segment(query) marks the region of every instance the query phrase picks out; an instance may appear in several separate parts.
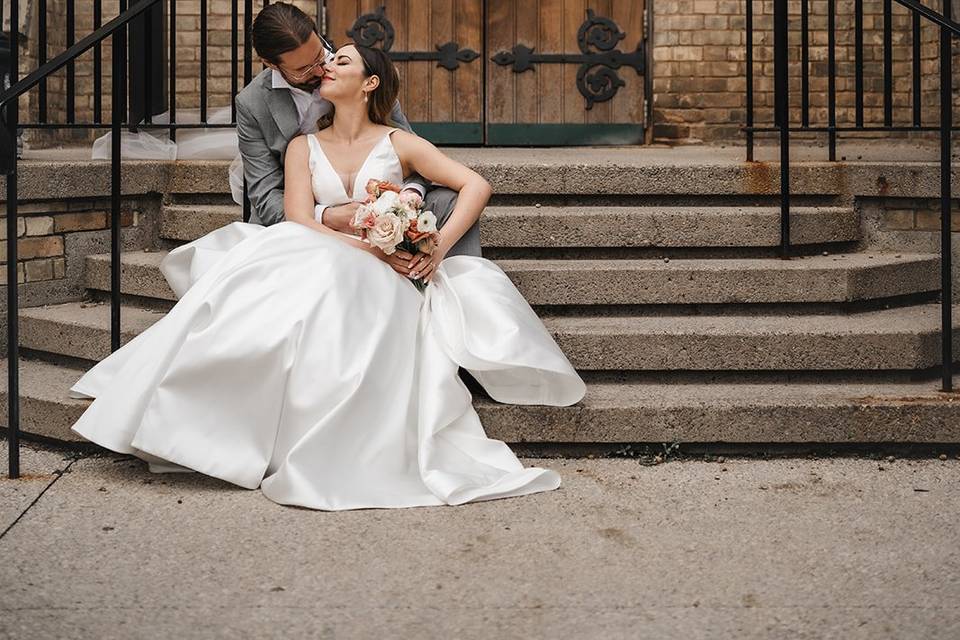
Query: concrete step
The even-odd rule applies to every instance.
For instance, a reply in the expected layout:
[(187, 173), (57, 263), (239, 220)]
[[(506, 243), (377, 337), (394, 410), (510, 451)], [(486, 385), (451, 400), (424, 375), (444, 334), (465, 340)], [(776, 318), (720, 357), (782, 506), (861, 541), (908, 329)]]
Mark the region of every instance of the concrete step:
[[(940, 364), (940, 307), (934, 303), (874, 311), (833, 315), (725, 315), (577, 317), (544, 317), (543, 322), (573, 365), (580, 370), (888, 370), (929, 368)], [(954, 353), (960, 353), (960, 305), (954, 308)]]
[[(25, 308), (20, 310), (20, 345), (25, 348), (92, 361), (98, 361), (110, 355), (110, 306), (109, 302), (93, 303), (72, 302), (64, 304)], [(128, 305), (121, 305), (121, 346), (165, 316), (164, 312), (150, 310)]]
[[(726, 315), (606, 316), (544, 316), (543, 321), (571, 362), (579, 370), (737, 370), (901, 370), (930, 368), (940, 363), (939, 305), (928, 304), (841, 315)], [(21, 346), (31, 349), (96, 361), (109, 354), (110, 303), (93, 304), (69, 303), (22, 309), (20, 317)], [(163, 313), (125, 305), (121, 309), (122, 344), (163, 317)], [(960, 306), (955, 311), (955, 352), (960, 354)]]
[[(169, 301), (177, 301), (176, 297), (160, 270), (160, 264), (168, 251), (156, 250), (158, 251), (129, 251), (121, 253), (121, 293), (135, 295)], [(86, 288), (103, 291), (111, 291), (111, 277), (110, 272), (111, 256), (108, 252), (104, 254), (90, 254), (85, 257), (84, 274), (84, 283)]]
[[(555, 248), (578, 247), (770, 247), (779, 245), (779, 209), (775, 207), (731, 206), (689, 206), (677, 207), (655, 206), (610, 206), (598, 207), (573, 205), (564, 207), (508, 206), (489, 206), (481, 217), (481, 242), (484, 247), (532, 247)], [(860, 234), (858, 217), (852, 208), (824, 207), (793, 207), (791, 214), (791, 242), (797, 245), (856, 241)], [(191, 241), (222, 226), (241, 219), (241, 209), (236, 205), (166, 205), (162, 210), (159, 231), (160, 237), (172, 240)]]
[[(552, 194), (593, 199), (600, 195), (643, 197), (688, 196), (692, 197), (749, 196), (771, 200), (779, 193), (780, 175), (775, 153), (770, 161), (745, 162), (743, 147), (694, 146), (665, 148), (636, 147), (478, 148), (443, 148), (444, 153), (477, 171), (491, 183), (495, 194), (538, 196)], [(897, 153), (885, 158), (848, 156), (845, 162), (826, 162), (826, 150), (812, 146), (806, 150), (806, 156), (791, 164), (791, 189), (795, 196), (827, 196), (858, 194), (863, 196), (933, 198), (939, 194), (939, 165), (935, 162)], [(203, 198), (212, 194), (229, 197), (228, 160), (134, 161), (123, 161), (122, 182), (124, 194), (192, 194)], [(51, 158), (23, 163), (19, 194), (24, 199), (106, 197), (110, 192), (110, 164), (90, 162), (88, 148), (85, 159), (65, 157), (63, 150), (55, 149)], [(960, 167), (955, 166), (953, 180), (960, 180)], [(5, 182), (0, 175), (0, 193)]]
[[(859, 301), (935, 291), (939, 289), (939, 256), (926, 254), (855, 253), (851, 254), (800, 257), (786, 261), (774, 258), (645, 260), (637, 259), (582, 260), (504, 259), (495, 261), (506, 273), (531, 305), (606, 305), (756, 303), (827, 303)], [(177, 299), (158, 267), (167, 252), (159, 251), (121, 253), (121, 293), (172, 301)], [(110, 291), (110, 254), (87, 255), (84, 278), (87, 289)]]
[(825, 303), (859, 301), (940, 290), (939, 256), (920, 254), (858, 254), (811, 256), (788, 260), (768, 259), (584, 260), (497, 260), (497, 264), (504, 270), (531, 305), (615, 305), (680, 304)]
[[(89, 405), (91, 400), (70, 398), (68, 392), (69, 388), (83, 375), (83, 371), (40, 361), (21, 359), (19, 367), (20, 409), (20, 428), (24, 432), (60, 440), (72, 441), (81, 439), (69, 430)], [(8, 359), (1, 359), (0, 366), (0, 420), (6, 427), (8, 416)]]
[[(941, 394), (935, 381), (903, 384), (663, 384), (589, 383), (585, 399), (571, 407), (523, 406), (501, 404), (475, 393), (474, 403), (488, 436), (511, 443), (539, 442), (600, 443), (653, 442), (955, 442), (960, 440), (960, 393)], [(20, 361), (21, 430), (71, 443), (83, 440), (69, 429), (92, 401), (69, 398), (68, 389), (82, 375), (79, 371), (37, 361)], [(7, 421), (6, 359), (0, 362), (0, 422)]]
[(160, 237), (172, 240), (187, 241), (192, 241), (216, 229), (236, 221), (242, 221), (242, 212), (241, 207), (234, 205), (211, 205), (207, 204), (195, 205), (164, 205), (161, 210), (158, 232)]
[(956, 442), (960, 432), (960, 392), (942, 393), (936, 380), (912, 383), (802, 384), (667, 384), (589, 383), (583, 401), (571, 407), (517, 406), (498, 403), (486, 398), (474, 402), (488, 435), (511, 443), (530, 442), (729, 442), (733, 443), (860, 442)]

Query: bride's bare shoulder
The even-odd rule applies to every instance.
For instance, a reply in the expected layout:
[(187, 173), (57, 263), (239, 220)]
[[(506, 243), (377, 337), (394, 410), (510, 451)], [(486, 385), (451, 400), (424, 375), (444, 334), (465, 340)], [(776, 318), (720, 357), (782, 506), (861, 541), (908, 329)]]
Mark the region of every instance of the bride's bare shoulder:
[(291, 139), (287, 146), (287, 153), (290, 153), (292, 151), (297, 152), (301, 150), (306, 150), (308, 143), (307, 138), (307, 134), (300, 134)]
[(423, 138), (402, 129), (395, 129), (391, 135), (391, 139), (399, 155), (421, 153), (426, 148), (433, 147), (432, 143)]

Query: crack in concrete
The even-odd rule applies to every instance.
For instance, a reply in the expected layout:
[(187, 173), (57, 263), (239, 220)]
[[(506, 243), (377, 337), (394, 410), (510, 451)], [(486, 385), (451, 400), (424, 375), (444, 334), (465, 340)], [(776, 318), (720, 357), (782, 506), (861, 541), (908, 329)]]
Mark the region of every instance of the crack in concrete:
[(76, 461), (80, 459), (80, 456), (73, 456), (65, 467), (58, 473), (54, 471), (54, 477), (18, 516), (15, 520), (0, 533), (0, 542), (24, 516), (40, 499), (65, 473), (69, 472), (70, 468)]

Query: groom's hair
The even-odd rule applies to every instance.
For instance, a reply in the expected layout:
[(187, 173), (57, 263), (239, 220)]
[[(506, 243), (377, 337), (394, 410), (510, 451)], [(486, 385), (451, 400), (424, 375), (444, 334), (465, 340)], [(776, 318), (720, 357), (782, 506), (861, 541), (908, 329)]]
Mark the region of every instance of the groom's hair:
[(254, 49), (261, 58), (273, 64), (279, 64), (280, 56), (303, 45), (316, 30), (316, 22), (296, 6), (285, 2), (275, 2), (263, 8), (257, 15), (252, 24), (250, 33)]

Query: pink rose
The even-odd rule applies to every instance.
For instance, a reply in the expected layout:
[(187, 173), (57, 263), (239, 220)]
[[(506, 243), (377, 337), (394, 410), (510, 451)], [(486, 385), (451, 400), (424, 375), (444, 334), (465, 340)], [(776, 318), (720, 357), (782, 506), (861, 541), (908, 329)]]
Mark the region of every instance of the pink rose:
[(358, 207), (353, 218), (350, 223), (352, 228), (360, 230), (370, 229), (375, 225), (376, 215), (371, 207), (364, 205), (359, 207)]
[(410, 190), (403, 190), (399, 196), (401, 203), (413, 209), (418, 209), (422, 206), (423, 200), (418, 192)]

